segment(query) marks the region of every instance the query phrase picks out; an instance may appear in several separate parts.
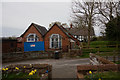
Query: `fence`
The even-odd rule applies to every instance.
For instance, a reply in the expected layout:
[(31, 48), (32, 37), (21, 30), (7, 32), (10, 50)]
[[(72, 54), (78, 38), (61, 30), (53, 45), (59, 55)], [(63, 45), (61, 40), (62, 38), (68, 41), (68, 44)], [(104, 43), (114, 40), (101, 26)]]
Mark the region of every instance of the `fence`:
[[(92, 50), (96, 50), (96, 52), (95, 52), (96, 53), (96, 52), (111, 52), (112, 51), (112, 52), (119, 52), (120, 49), (120, 44), (119, 45), (95, 45), (94, 47), (92, 44), (91, 47), (88, 48), (87, 46), (84, 46), (82, 47), (83, 49), (88, 49), (92, 51)], [(93, 46), (93, 47), (92, 46)], [(106, 49), (106, 50), (105, 49)], [(108, 50), (107, 50), (108, 49)], [(110, 50), (109, 50), (110, 49)]]
[(104, 58), (115, 63), (118, 62), (120, 62), (120, 55), (114, 55), (112, 56), (104, 56)]

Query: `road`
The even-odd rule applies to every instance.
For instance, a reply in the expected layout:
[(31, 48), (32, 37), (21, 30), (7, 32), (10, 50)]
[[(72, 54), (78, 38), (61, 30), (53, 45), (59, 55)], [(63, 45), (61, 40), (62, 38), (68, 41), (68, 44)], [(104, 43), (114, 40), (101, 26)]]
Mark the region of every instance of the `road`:
[(34, 60), (22, 61), (18, 62), (4, 63), (2, 65), (3, 67), (10, 64), (45, 64), (43, 63), (47, 64), (51, 64), (52, 66), (52, 78), (76, 78), (76, 72), (77, 68), (76, 70), (77, 65), (82, 65), (89, 64), (89, 58), (85, 58), (83, 59), (38, 59)]

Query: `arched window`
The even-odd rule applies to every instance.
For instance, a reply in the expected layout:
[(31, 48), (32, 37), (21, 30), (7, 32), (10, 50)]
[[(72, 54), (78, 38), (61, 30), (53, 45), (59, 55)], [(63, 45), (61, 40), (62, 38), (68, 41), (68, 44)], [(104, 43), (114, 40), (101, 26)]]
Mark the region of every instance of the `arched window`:
[(62, 37), (58, 34), (52, 34), (50, 37), (50, 48), (58, 49), (62, 48)]
[(36, 34), (32, 33), (30, 33), (27, 37), (27, 42), (37, 42), (38, 40), (38, 36)]

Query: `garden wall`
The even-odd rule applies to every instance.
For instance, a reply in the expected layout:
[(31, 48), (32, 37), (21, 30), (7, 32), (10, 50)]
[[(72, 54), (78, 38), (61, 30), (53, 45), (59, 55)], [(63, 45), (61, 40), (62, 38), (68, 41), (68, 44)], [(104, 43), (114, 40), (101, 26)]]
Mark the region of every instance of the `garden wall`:
[(14, 74), (18, 74), (14, 76), (14, 78), (22, 72), (23, 73), (27, 73), (26, 77), (19, 77), (22, 78), (26, 78), (24, 79), (29, 78), (31, 79), (32, 77), (32, 79), (35, 78), (37, 78), (35, 77), (34, 77), (31, 75), (28, 74), (33, 73), (31, 71), (37, 70), (36, 71), (35, 73), (33, 72), (34, 74), (32, 74), (37, 76), (38, 79), (39, 78), (41, 80), (51, 80), (52, 78), (52, 65), (46, 64), (16, 64), (14, 65), (9, 65), (3, 68), (2, 69), (2, 74), (3, 78), (9, 78), (8, 74), (9, 75), (10, 75), (14, 73)]
[(91, 53), (89, 54), (90, 56), (90, 64), (93, 65), (108, 64), (116, 64), (104, 58)]
[(84, 75), (88, 74), (89, 71), (96, 72), (97, 71), (101, 72), (108, 71), (120, 71), (120, 64), (116, 64), (104, 58), (91, 53), (90, 54), (90, 64), (92, 65), (83, 65), (77, 66), (77, 78), (84, 78)]
[(101, 65), (81, 65), (77, 66), (77, 78), (84, 78), (84, 74), (85, 75), (90, 71), (94, 72), (97, 71), (101, 72), (106, 71), (120, 71), (120, 64), (105, 64)]
[(3, 53), (2, 56), (2, 62), (4, 63), (5, 62), (18, 61), (24, 60), (35, 59), (43, 59), (48, 58), (46, 59), (50, 58), (54, 58), (54, 52), (50, 51), (52, 52), (27, 52), (21, 53), (23, 52), (16, 53), (18, 52), (14, 53)]
[(81, 49), (69, 49), (69, 52), (68, 53), (70, 57), (79, 56), (83, 55), (82, 54), (82, 53)]

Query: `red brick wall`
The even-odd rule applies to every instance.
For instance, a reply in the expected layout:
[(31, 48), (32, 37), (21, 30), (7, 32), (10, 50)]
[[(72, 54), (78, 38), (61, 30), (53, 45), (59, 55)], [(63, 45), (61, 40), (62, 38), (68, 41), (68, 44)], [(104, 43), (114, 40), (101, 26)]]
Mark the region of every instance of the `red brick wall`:
[(89, 72), (87, 71), (98, 71), (96, 70), (103, 71), (119, 71), (120, 69), (120, 64), (104, 64), (102, 65), (78, 65), (77, 68), (77, 72), (85, 71)]
[(38, 31), (32, 24), (31, 26), (25, 34), (23, 35), (22, 40), (22, 47), (21, 45), (22, 49), (24, 46), (24, 42), (28, 41), (27, 40), (26, 37), (31, 33), (35, 33), (39, 38), (38, 42), (39, 41), (43, 41), (43, 37), (42, 36)]
[(63, 32), (61, 30), (57, 25), (54, 25), (49, 32), (45, 35), (44, 39), (45, 43), (45, 50), (53, 50), (55, 49), (51, 49), (49, 48), (50, 44), (49, 41), (50, 43), (50, 38), (49, 37), (53, 34), (60, 34), (62, 37), (62, 49), (63, 51), (67, 51), (68, 47), (70, 43), (68, 39), (69, 39), (67, 35)]
[(15, 50), (17, 47), (17, 40), (2, 40), (2, 53), (6, 53), (15, 52)]
[(17, 46), (19, 49), (22, 45), (22, 42), (17, 42)]

